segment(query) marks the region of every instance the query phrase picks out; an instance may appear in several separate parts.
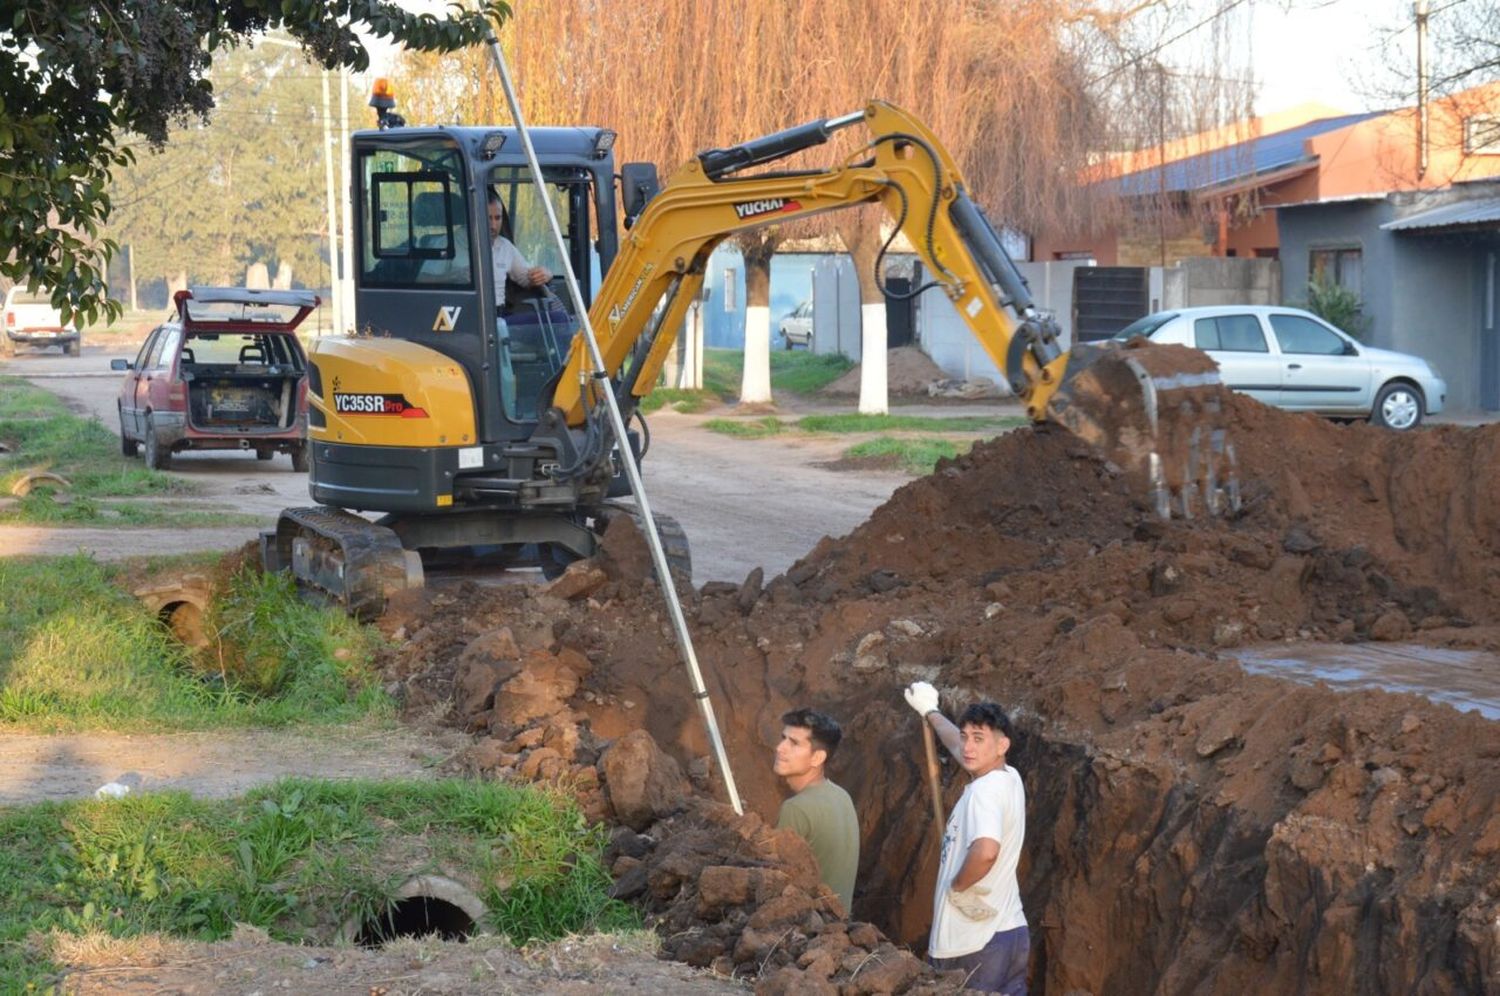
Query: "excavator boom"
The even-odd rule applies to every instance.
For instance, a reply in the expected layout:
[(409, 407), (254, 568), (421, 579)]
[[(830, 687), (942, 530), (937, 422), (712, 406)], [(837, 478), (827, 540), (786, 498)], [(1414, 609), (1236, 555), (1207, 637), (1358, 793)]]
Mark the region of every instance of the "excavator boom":
[[(889, 103), (873, 100), (862, 113), (813, 122), (728, 149), (709, 150), (680, 167), (632, 227), (590, 310), (606, 369), (617, 372), (616, 391), (636, 399), (653, 388), (690, 303), (698, 294), (712, 249), (737, 233), (869, 203), (881, 204), (1034, 419), (1059, 423), (1118, 462), (1145, 473), (1162, 514), (1191, 514), (1192, 496), (1200, 494), (1215, 512), (1223, 491), (1235, 503), (1233, 453), (1221, 424), (1222, 388), (1214, 363), (1198, 351), (1158, 347), (1128, 348), (1115, 344), (1061, 348), (1056, 322), (1036, 309), (1027, 286), (980, 207), (971, 198), (955, 161), (920, 120)], [(827, 141), (833, 133), (862, 123), (871, 137), (839, 166), (823, 169), (736, 175)], [(576, 344), (551, 399), (571, 426), (582, 426), (599, 399), (600, 380), (589, 378), (582, 344)]]

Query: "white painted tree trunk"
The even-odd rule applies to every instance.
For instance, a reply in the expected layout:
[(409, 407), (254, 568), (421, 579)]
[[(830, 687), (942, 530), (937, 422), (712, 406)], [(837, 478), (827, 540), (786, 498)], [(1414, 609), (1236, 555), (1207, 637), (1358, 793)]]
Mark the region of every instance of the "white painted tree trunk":
[(748, 306), (746, 312), (744, 366), (740, 399), (741, 404), (772, 404), (770, 374), (770, 337), (769, 308), (765, 306)]
[(887, 337), (886, 306), (882, 303), (862, 303), (861, 308), (862, 340), (860, 399), (858, 410), (860, 414), (888, 415)]
[(702, 389), (701, 368), (701, 346), (702, 324), (701, 304), (695, 303), (689, 306), (683, 322), (683, 329), (676, 348), (678, 358), (677, 375), (673, 386), (680, 389), (689, 390)]

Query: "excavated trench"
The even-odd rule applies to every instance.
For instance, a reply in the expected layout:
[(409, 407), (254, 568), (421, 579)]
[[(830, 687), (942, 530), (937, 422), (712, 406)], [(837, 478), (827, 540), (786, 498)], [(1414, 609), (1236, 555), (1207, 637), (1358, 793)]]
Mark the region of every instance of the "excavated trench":
[[(918, 726), (899, 693), (914, 678), (934, 681), (950, 714), (978, 697), (1000, 701), (1021, 725), (1014, 757), (1028, 791), (1028, 830), (1020, 876), (1034, 944), (1033, 992), (1497, 992), (1500, 952), (1500, 723), (1405, 692), (1339, 689), (1246, 670), (1236, 658), (1249, 645), (1361, 641), (1491, 653), (1500, 648), (1500, 509), (1489, 497), (1500, 467), (1500, 427), (1394, 434), (1289, 415), (1234, 397), (1227, 413), (1239, 449), (1246, 510), (1237, 519), (1160, 523), (1118, 471), (1060, 431), (1020, 431), (991, 442), (902, 489), (847, 538), (826, 540), (782, 577), (685, 592), (689, 618), (747, 808), (772, 821), (782, 795), (768, 762), (783, 710), (810, 703), (838, 717), (846, 732), (830, 772), (855, 798), (864, 842), (852, 916), (919, 950), (928, 925), (936, 859)], [(917, 968), (851, 927), (836, 944), (828, 916), (765, 885), (776, 862), (796, 861), (753, 820), (727, 829), (683, 800), (686, 793), (723, 799), (657, 598), (636, 579), (646, 574), (641, 538), (622, 528), (593, 564), (580, 565), (548, 590), (454, 586), (397, 601), (380, 624), (398, 643), (383, 663), (414, 717), (442, 713), (480, 738), (466, 761), (483, 774), (570, 785), (590, 816), (630, 826), (610, 856), (619, 891), (659, 917), (670, 957), (762, 978), (769, 992), (867, 978), (864, 960), (884, 958), (891, 992), (915, 983)], [(945, 804), (961, 792), (963, 775), (945, 765)], [(1500, 676), (1482, 666), (1473, 681), (1492, 689)]]

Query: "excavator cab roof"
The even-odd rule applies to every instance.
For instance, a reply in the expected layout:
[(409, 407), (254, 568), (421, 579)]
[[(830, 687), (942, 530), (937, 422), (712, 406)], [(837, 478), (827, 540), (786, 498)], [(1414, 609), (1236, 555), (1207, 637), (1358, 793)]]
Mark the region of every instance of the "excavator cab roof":
[[(362, 130), (354, 134), (355, 145), (362, 147), (396, 147), (406, 143), (443, 138), (456, 142), (470, 161), (478, 163), (490, 162), (497, 165), (524, 165), (526, 161), (521, 143), (513, 127), (436, 126)], [(561, 165), (582, 167), (597, 173), (612, 174), (614, 132), (600, 127), (579, 126), (575, 127), (535, 127), (528, 130), (539, 160), (544, 166)]]

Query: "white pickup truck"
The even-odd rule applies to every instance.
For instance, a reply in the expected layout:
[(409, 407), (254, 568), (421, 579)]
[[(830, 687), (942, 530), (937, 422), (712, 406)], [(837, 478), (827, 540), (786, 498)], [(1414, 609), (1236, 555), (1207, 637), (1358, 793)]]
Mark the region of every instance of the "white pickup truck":
[(57, 309), (51, 304), (50, 293), (43, 289), (31, 293), (24, 285), (16, 285), (6, 292), (3, 309), (3, 333), (0, 337), (0, 354), (13, 355), (17, 346), (26, 345), (41, 347), (56, 345), (61, 347), (66, 355), (78, 355), (81, 340), (78, 328), (63, 322)]

